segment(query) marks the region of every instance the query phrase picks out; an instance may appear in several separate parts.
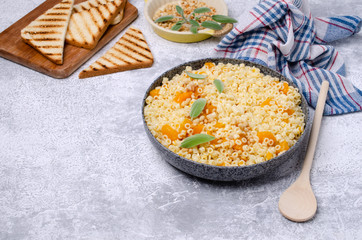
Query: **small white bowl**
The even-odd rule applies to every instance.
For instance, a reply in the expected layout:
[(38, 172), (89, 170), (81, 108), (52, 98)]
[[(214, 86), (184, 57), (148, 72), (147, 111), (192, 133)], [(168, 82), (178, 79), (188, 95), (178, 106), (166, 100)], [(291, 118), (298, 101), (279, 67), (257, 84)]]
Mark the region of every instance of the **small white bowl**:
[[(176, 2), (173, 0), (148, 0), (144, 8), (144, 14), (147, 20), (152, 27), (155, 32), (160, 36), (170, 41), (186, 43), (195, 42), (201, 41), (211, 37), (215, 32), (215, 30), (207, 29), (201, 30), (198, 34), (194, 34), (190, 32), (183, 32), (175, 31), (163, 28), (156, 24), (152, 19), (157, 10), (161, 7), (169, 3)], [(224, 15), (228, 16), (228, 10), (227, 6), (223, 0), (200, 0), (200, 2), (204, 2), (208, 6), (216, 8), (216, 14)]]

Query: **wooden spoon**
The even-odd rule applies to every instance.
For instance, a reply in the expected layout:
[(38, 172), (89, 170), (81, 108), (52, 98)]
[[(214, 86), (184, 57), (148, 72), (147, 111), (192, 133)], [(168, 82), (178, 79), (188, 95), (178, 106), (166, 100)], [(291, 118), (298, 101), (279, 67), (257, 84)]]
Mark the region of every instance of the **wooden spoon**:
[(300, 175), (297, 179), (281, 196), (279, 202), (279, 210), (283, 216), (292, 221), (299, 222), (304, 222), (310, 220), (315, 215), (317, 208), (317, 202), (310, 184), (310, 171), (314, 155), (322, 118), (324, 107), (329, 85), (329, 82), (323, 81), (319, 95), (314, 117), (311, 133), (309, 141), (308, 148), (307, 152)]

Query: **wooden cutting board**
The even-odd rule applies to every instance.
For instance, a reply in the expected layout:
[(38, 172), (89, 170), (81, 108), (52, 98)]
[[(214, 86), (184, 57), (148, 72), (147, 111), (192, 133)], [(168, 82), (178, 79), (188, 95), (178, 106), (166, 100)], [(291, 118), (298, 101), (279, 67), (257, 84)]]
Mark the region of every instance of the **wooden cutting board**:
[[(15, 62), (32, 69), (55, 78), (65, 78), (70, 75), (105, 45), (115, 37), (133, 21), (138, 17), (138, 9), (128, 2), (125, 8), (124, 17), (120, 23), (109, 27), (100, 40), (95, 48), (91, 50), (86, 49), (73, 46), (69, 44), (65, 44), (64, 57), (63, 65), (57, 65), (53, 63), (27, 44), (22, 41), (20, 34), (21, 30), (40, 15), (50, 8), (62, 0), (47, 0), (28, 14), (19, 20), (1, 33), (0, 34), (0, 56), (7, 59)], [(75, 0), (75, 4), (84, 1), (82, 0)]]

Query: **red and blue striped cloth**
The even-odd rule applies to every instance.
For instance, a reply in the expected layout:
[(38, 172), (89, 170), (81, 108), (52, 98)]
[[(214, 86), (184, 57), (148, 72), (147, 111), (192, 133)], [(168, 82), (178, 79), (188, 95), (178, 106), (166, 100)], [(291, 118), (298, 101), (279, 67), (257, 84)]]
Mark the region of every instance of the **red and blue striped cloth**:
[(360, 30), (362, 21), (358, 16), (347, 16), (327, 18), (315, 18), (311, 16), (307, 0), (267, 0), (261, 2), (246, 14), (242, 15), (237, 26), (221, 40), (216, 49), (218, 53), (226, 57), (248, 60), (265, 65), (283, 74), (297, 85), (311, 106), (316, 107), (317, 99), (321, 84), (323, 80), (329, 80), (330, 86), (324, 111), (324, 115), (331, 115), (362, 111), (362, 91), (358, 89), (349, 81), (345, 77), (345, 67), (344, 62), (335, 49), (327, 43), (353, 35)]

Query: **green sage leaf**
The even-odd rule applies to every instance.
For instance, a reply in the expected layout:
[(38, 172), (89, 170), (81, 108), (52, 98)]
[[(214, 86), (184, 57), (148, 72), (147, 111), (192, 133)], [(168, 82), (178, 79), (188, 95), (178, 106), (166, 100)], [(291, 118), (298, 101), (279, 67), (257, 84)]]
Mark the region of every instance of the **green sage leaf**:
[(211, 9), (206, 7), (199, 7), (201, 8), (196, 8), (193, 12), (198, 14), (202, 13), (211, 12)]
[(183, 23), (178, 23), (174, 24), (171, 28), (171, 30), (176, 31), (177, 31), (181, 28)]
[(201, 27), (202, 25), (203, 27), (215, 30), (221, 30), (222, 28), (222, 26), (216, 22), (212, 21), (205, 21), (201, 23)]
[(191, 26), (190, 30), (193, 34), (197, 34), (198, 32), (198, 27), (196, 26)]
[(192, 26), (200, 27), (198, 26), (200, 26), (198, 22), (195, 20), (192, 19), (189, 21)]
[(186, 71), (186, 74), (190, 77), (194, 79), (203, 79), (207, 77), (207, 75), (197, 74), (196, 74)]
[(189, 137), (188, 137), (182, 141), (180, 147), (185, 148), (191, 148), (204, 143), (209, 142), (215, 139), (215, 137), (207, 134), (196, 134)]
[(203, 98), (200, 98), (198, 99), (192, 104), (190, 114), (191, 119), (193, 119), (199, 116), (203, 110), (206, 104), (207, 100)]
[(221, 80), (217, 79), (216, 78), (213, 82), (219, 93), (223, 93), (222, 92), (224, 89), (224, 84)]
[(212, 18), (214, 21), (221, 23), (236, 23), (239, 22), (235, 19), (234, 18), (223, 15), (213, 15)]
[(182, 16), (184, 16), (184, 12), (181, 6), (177, 5), (176, 6), (176, 11)]
[(175, 17), (173, 15), (169, 15), (167, 16), (162, 16), (155, 20), (154, 22), (156, 23), (165, 22), (173, 19)]

